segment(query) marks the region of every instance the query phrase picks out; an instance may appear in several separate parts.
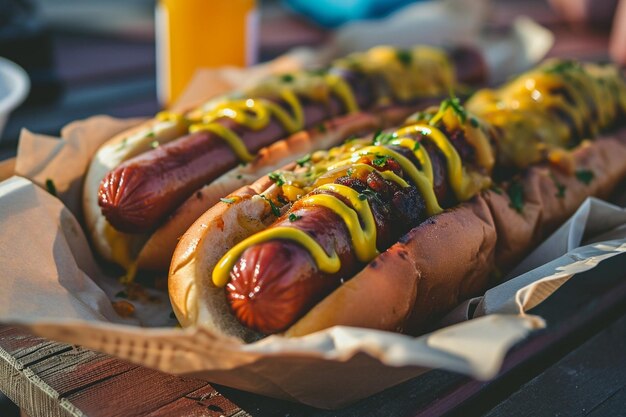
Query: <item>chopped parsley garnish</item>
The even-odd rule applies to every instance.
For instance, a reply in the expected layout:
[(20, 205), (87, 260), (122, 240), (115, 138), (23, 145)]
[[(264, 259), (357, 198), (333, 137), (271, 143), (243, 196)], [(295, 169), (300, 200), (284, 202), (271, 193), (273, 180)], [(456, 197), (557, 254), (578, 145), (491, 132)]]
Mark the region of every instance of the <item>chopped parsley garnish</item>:
[(235, 202), (235, 199), (233, 198), (220, 198), (220, 201), (228, 204), (231, 204)]
[(295, 77), (291, 74), (287, 73), (281, 76), (281, 81), (286, 83), (290, 83), (293, 82), (294, 78)]
[(470, 123), (474, 128), (478, 128), (479, 127), (479, 123), (477, 119), (473, 117), (470, 118)]
[(400, 61), (403, 65), (407, 66), (411, 65), (411, 64), (413, 60), (412, 54), (410, 50), (406, 50), (400, 49), (396, 51), (396, 56), (399, 62)]
[(347, 176), (352, 176), (354, 172), (354, 168), (351, 167), (350, 169), (349, 167), (346, 173)]
[(235, 177), (238, 179), (242, 179), (244, 177), (240, 174), (239, 174)]
[(45, 185), (48, 192), (52, 195), (56, 197), (57, 196), (57, 192), (56, 187), (52, 179), (48, 178), (45, 181)]
[(550, 176), (554, 184), (557, 189), (555, 196), (559, 198), (565, 198), (565, 194), (566, 186), (559, 182), (554, 173), (551, 173)]
[[(463, 125), (467, 119), (467, 113), (465, 109), (461, 104), (459, 97), (450, 97), (442, 102), (439, 109), (439, 113), (443, 113), (449, 108), (451, 108), (457, 116)], [(436, 121), (440, 118), (435, 118)]]
[(311, 161), (311, 154), (307, 154), (301, 158), (297, 159), (296, 162), (300, 167), (304, 166), (305, 164)]
[(523, 209), (524, 201), (524, 192), (522, 183), (518, 181), (513, 181), (510, 185), (507, 191), (507, 193), (511, 201), (510, 206), (515, 209), (518, 213), (522, 213)]
[(385, 155), (376, 155), (376, 156), (372, 161), (372, 162), (375, 166), (382, 167), (385, 165), (390, 158), (391, 157), (389, 157)]
[(378, 130), (374, 135), (373, 140), (373, 144), (377, 145), (381, 145), (387, 144), (396, 137), (396, 133), (383, 133), (382, 130)]
[(548, 73), (563, 74), (569, 71), (574, 70), (583, 70), (580, 64), (572, 60), (564, 60), (559, 62), (545, 69), (545, 72)]
[(302, 216), (292, 213), (290, 214), (289, 214), (288, 218), (290, 222), (294, 222), (302, 218)]
[(413, 151), (415, 151), (419, 150), (421, 146), (420, 142), (416, 141), (415, 142), (415, 143), (413, 147)]
[(285, 184), (286, 182), (284, 177), (281, 173), (277, 172), (273, 172), (268, 175), (268, 176), (270, 180), (271, 180), (279, 186), (281, 186)]
[(593, 179), (594, 177), (594, 173), (590, 170), (579, 170), (575, 172), (576, 178), (581, 182), (587, 185), (589, 185)]
[(151, 144), (150, 144), (153, 149), (157, 148), (160, 145), (158, 141), (154, 140), (156, 141), (152, 141)]
[(154, 132), (152, 131), (148, 132), (145, 136), (147, 138), (155, 138), (156, 136)]
[(427, 122), (427, 123), (432, 119), (433, 115), (429, 113), (425, 112), (418, 112), (413, 115), (410, 119), (416, 122)]
[(272, 213), (274, 216), (279, 217), (280, 215), (281, 214), (279, 209), (272, 200), (262, 195), (261, 197), (267, 201), (270, 206)]
[(365, 200), (369, 197), (370, 197), (378, 202), (379, 204), (384, 205), (385, 203), (381, 198), (378, 193), (368, 188), (366, 188), (360, 193), (358, 198), (361, 200)]

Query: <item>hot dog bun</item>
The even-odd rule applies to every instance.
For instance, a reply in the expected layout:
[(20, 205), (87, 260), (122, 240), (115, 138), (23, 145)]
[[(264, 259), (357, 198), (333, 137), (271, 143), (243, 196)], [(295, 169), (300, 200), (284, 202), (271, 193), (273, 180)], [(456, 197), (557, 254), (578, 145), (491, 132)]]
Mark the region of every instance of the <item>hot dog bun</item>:
[(167, 270), (172, 255), (179, 238), (198, 216), (216, 203), (223, 197), (244, 185), (251, 183), (260, 177), (280, 168), (291, 161), (319, 149), (329, 148), (340, 143), (350, 136), (398, 124), (412, 112), (413, 108), (391, 107), (377, 113), (359, 112), (329, 120), (323, 132), (318, 128), (296, 133), (261, 150), (253, 162), (239, 166), (223, 175), (215, 181), (201, 188), (188, 199), (160, 226), (150, 234), (131, 234), (119, 232), (108, 223), (98, 204), (98, 188), (106, 173), (125, 160), (152, 149), (155, 140), (162, 145), (176, 139), (185, 132), (174, 122), (151, 120), (129, 131), (117, 135), (101, 147), (92, 160), (85, 180), (83, 205), (87, 227), (94, 245), (101, 256), (107, 260), (118, 263), (127, 268), (136, 267), (153, 270)]
[[(97, 153), (89, 169), (84, 188), (84, 208), (88, 231), (96, 250), (104, 259), (119, 264), (128, 271), (127, 277), (132, 277), (137, 269), (165, 270), (178, 239), (195, 218), (225, 195), (294, 159), (318, 149), (331, 147), (351, 135), (396, 125), (410, 113), (425, 106), (435, 97), (444, 94), (459, 81), (480, 82), (485, 78), (486, 69), (479, 52), (460, 47), (449, 54), (426, 46), (403, 51), (388, 47), (380, 47), (335, 62), (328, 71), (305, 71), (273, 77), (248, 91), (219, 98), (180, 114), (166, 113), (130, 131), (122, 133), (109, 141)], [(224, 165), (209, 173), (205, 168), (211, 165)], [(473, 65), (455, 68), (455, 60)], [(183, 140), (190, 151), (182, 157)], [(233, 169), (238, 160), (249, 162)]]
[[(260, 336), (253, 328), (266, 334), (281, 332), (288, 336), (303, 335), (338, 324), (419, 333), (461, 301), (484, 291), (533, 247), (572, 214), (587, 196), (606, 196), (626, 175), (626, 129), (616, 130), (626, 109), (626, 84), (614, 68), (553, 60), (496, 90), (481, 90), (468, 102), (469, 113), (456, 98), (446, 99), (436, 111), (417, 114), (405, 127), (369, 140), (354, 141), (330, 150), (303, 168), (290, 167), (273, 176), (274, 184), (265, 179), (231, 195), (226, 204), (218, 204), (198, 219), (184, 236), (175, 251), (170, 270), (169, 290), (174, 311), (183, 325), (207, 325), (224, 334), (250, 340)], [(613, 134), (601, 136), (592, 142), (578, 138), (598, 136), (597, 131), (613, 128)], [(488, 190), (498, 179), (505, 190)]]
[[(587, 185), (546, 165), (534, 166), (526, 172), (523, 183), (526, 200), (522, 214), (513, 209), (509, 196), (489, 190), (454, 208), (431, 218), (412, 230), (353, 277), (328, 296), (285, 332), (286, 336), (300, 336), (337, 325), (342, 325), (418, 333), (435, 318), (472, 296), (485, 290), (494, 271), (508, 269), (550, 232), (572, 214), (587, 196), (607, 196), (626, 174), (626, 128), (613, 135), (584, 143), (573, 152), (576, 165), (594, 172), (594, 179)], [(275, 219), (260, 193), (271, 199), (277, 192), (275, 185), (266, 177), (228, 196), (234, 199), (233, 203), (219, 203), (198, 218), (181, 239), (174, 253), (169, 275), (169, 294), (174, 311), (182, 326), (203, 325), (223, 334), (249, 341), (262, 337), (238, 322), (229, 310), (223, 288), (214, 287), (209, 273), (227, 250), (245, 238), (267, 227)], [(567, 190), (565, 198), (558, 197), (553, 174)]]

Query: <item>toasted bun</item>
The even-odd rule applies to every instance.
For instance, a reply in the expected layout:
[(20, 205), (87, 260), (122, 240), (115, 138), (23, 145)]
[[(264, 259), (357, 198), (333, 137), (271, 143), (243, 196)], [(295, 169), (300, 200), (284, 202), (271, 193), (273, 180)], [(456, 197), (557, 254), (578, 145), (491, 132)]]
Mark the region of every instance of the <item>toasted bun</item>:
[(160, 121), (153, 119), (139, 125), (114, 137), (101, 146), (92, 159), (83, 185), (83, 209), (87, 228), (92, 241), (96, 249), (101, 256), (110, 261), (116, 261), (114, 254), (114, 242), (127, 247), (134, 246), (145, 240), (145, 236), (130, 236), (118, 232), (110, 226), (102, 214), (98, 202), (98, 191), (100, 183), (108, 172), (126, 160), (149, 150), (153, 148), (153, 142), (166, 143), (181, 136), (184, 132), (183, 128), (176, 123)]
[(180, 237), (198, 217), (225, 196), (243, 186), (313, 151), (333, 147), (351, 136), (398, 124), (414, 111), (414, 107), (391, 106), (374, 113), (360, 112), (334, 118), (313, 129), (296, 133), (261, 150), (253, 162), (235, 168), (197, 191), (190, 197), (160, 226), (150, 234), (128, 234), (117, 231), (105, 219), (98, 204), (98, 191), (100, 183), (107, 173), (126, 160), (152, 149), (155, 141), (164, 144), (185, 135), (185, 129), (174, 122), (151, 120), (117, 135), (102, 146), (92, 160), (85, 180), (83, 203), (87, 227), (95, 248), (102, 257), (127, 267), (135, 260), (139, 269), (167, 270), (175, 247)]
[[(370, 263), (361, 271), (315, 306), (286, 332), (285, 336), (301, 336), (336, 325), (344, 325), (418, 333), (440, 316), (468, 298), (481, 293), (490, 285), (495, 271), (509, 268), (574, 212), (586, 197), (592, 195), (606, 196), (626, 175), (626, 129), (613, 136), (582, 144), (573, 153), (576, 169), (593, 171), (593, 178), (588, 185), (571, 175), (564, 175), (546, 166), (535, 166), (526, 171), (523, 183), (525, 204), (521, 213), (512, 208), (508, 196), (488, 190), (470, 200), (429, 219), (409, 232), (397, 243)], [(273, 219), (266, 204), (254, 195), (255, 190), (271, 197), (277, 192), (276, 187), (267, 187), (269, 181), (260, 181), (235, 193), (242, 199), (230, 205), (221, 203), (202, 215), (187, 232), (177, 247), (171, 265), (169, 283), (170, 297), (175, 313), (182, 325), (207, 325), (217, 332), (249, 341), (259, 336), (243, 326), (234, 317), (227, 306), (224, 289), (213, 286), (210, 275), (217, 262), (225, 252), (238, 242), (262, 229)], [(559, 184), (566, 191), (559, 193)]]
[[(247, 184), (251, 184), (259, 178), (288, 164), (316, 150), (329, 148), (339, 144), (351, 135), (371, 131), (381, 127), (384, 123), (379, 116), (368, 113), (359, 112), (341, 117), (326, 123), (322, 133), (318, 128), (296, 133), (261, 150), (253, 163), (238, 166), (196, 192), (179, 207), (166, 222), (155, 231), (142, 248), (138, 258), (138, 266), (143, 269), (162, 270), (168, 269), (172, 255), (180, 237), (200, 215), (213, 206), (223, 197)], [(406, 116), (405, 111), (401, 116)]]

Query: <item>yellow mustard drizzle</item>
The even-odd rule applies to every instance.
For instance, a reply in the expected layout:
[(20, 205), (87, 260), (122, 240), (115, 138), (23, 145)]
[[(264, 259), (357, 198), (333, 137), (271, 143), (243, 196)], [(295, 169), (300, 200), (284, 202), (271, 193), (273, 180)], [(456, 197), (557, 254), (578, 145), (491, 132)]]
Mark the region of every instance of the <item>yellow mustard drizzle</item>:
[(317, 188), (322, 185), (332, 183), (338, 178), (346, 175), (349, 169), (356, 171), (362, 170), (367, 172), (371, 172), (375, 171), (385, 179), (393, 182), (399, 185), (400, 187), (405, 188), (409, 187), (409, 185), (404, 179), (400, 177), (392, 171), (378, 171), (373, 166), (365, 164), (353, 164), (349, 166), (338, 167), (319, 177), (313, 184), (312, 188)]
[[(391, 146), (392, 145), (398, 146), (406, 148), (411, 149), (419, 162), (422, 170), (432, 185), (434, 182), (433, 169), (431, 160), (428, 154), (422, 146), (417, 144), (419, 143), (413, 139), (405, 138), (400, 138), (398, 139), (394, 139), (389, 142)], [(402, 136), (402, 130), (397, 132), (397, 136)]]
[(237, 157), (244, 162), (250, 162), (256, 157), (249, 152), (240, 137), (230, 129), (218, 123), (209, 123), (211, 124), (197, 125), (192, 125), (189, 130), (191, 134), (198, 131), (208, 131), (216, 134), (229, 145)]
[(271, 240), (282, 239), (293, 241), (306, 248), (321, 271), (330, 274), (337, 272), (340, 268), (340, 261), (336, 253), (328, 255), (314, 239), (305, 232), (295, 228), (289, 227), (274, 227), (260, 232), (249, 237), (236, 245), (225, 254), (220, 260), (212, 272), (212, 280), (215, 286), (219, 287), (223, 287), (228, 283), (230, 276), (230, 272), (239, 258), (248, 247)]
[(443, 211), (438, 202), (431, 183), (426, 175), (415, 167), (411, 161), (402, 155), (390, 149), (383, 146), (374, 145), (366, 147), (355, 152), (351, 158), (356, 162), (360, 156), (373, 154), (374, 155), (383, 155), (394, 159), (400, 166), (405, 173), (409, 176), (420, 192), (425, 201), (427, 215), (430, 216), (437, 214)]
[[(188, 124), (190, 133), (201, 131), (208, 131), (214, 133), (228, 144), (239, 159), (245, 162), (251, 162), (255, 157), (246, 147), (240, 136), (231, 129), (216, 122), (219, 118), (229, 118), (241, 125), (253, 130), (261, 130), (269, 124), (272, 116), (276, 118), (288, 133), (294, 133), (304, 128), (305, 121), (304, 112), (301, 101), (293, 90), (284, 86), (272, 86), (272, 88), (279, 88), (279, 95), (291, 108), (291, 114), (280, 105), (264, 98), (232, 99), (214, 103), (208, 109), (197, 109), (185, 115), (166, 111), (157, 114), (157, 119), (161, 121), (168, 121)], [(324, 96), (327, 101), (330, 92), (336, 95), (343, 103), (348, 113), (357, 112), (359, 108), (355, 96), (349, 84), (339, 76), (332, 74), (327, 74), (321, 77), (328, 92)], [(312, 94), (303, 94), (309, 96)]]
[(347, 205), (335, 196), (330, 194), (317, 194), (307, 196), (298, 201), (303, 207), (312, 206), (318, 206), (325, 207), (333, 211), (341, 217), (349, 231), (356, 256), (362, 262), (368, 262), (373, 259), (378, 255), (378, 251), (376, 247), (376, 227), (373, 215), (367, 199), (361, 200), (358, 192), (349, 187), (338, 184), (325, 184), (317, 189), (331, 191), (346, 198), (352, 206), (352, 208)]
[[(526, 76), (533, 78), (531, 83), (521, 77), (524, 89), (517, 85), (510, 87), (508, 101), (502, 100), (501, 94), (506, 88), (496, 91), (485, 90), (476, 94), (472, 100), (473, 112), (488, 120), (486, 127), (496, 126), (516, 140), (516, 151), (524, 146), (532, 148), (523, 158), (532, 159), (540, 152), (549, 150), (551, 158), (568, 164), (569, 153), (563, 149), (563, 138), (571, 134), (564, 122), (546, 110), (555, 106), (570, 114), (574, 124), (593, 124), (591, 132), (613, 122), (618, 112), (626, 111), (626, 83), (619, 82), (619, 74), (597, 69), (604, 78), (594, 78), (581, 71), (576, 73), (570, 78), (576, 78), (579, 91), (566, 81), (568, 77), (536, 71)], [(398, 130), (387, 143), (393, 146), (400, 146), (413, 150), (423, 169), (419, 171), (407, 158), (391, 149), (379, 145), (356, 147), (350, 157), (328, 165), (315, 160), (328, 171), (314, 181), (313, 188), (329, 189), (347, 198), (347, 194), (352, 194), (352, 209), (336, 197), (328, 194), (306, 196), (297, 203), (328, 207), (342, 217), (350, 233), (355, 252), (361, 261), (368, 262), (377, 250), (375, 246), (375, 223), (370, 230), (365, 217), (373, 215), (367, 202), (357, 206), (359, 193), (348, 187), (329, 182), (348, 173), (348, 169), (374, 171), (375, 167), (357, 162), (364, 156), (393, 158), (418, 188), (425, 201), (427, 214), (431, 216), (441, 211), (433, 191), (432, 167), (429, 156), (415, 140), (404, 137), (418, 133), (427, 140), (431, 140), (446, 157), (450, 185), (460, 201), (466, 200), (491, 184), (491, 177), (475, 172), (467, 172), (456, 150), (443, 132), (432, 125), (440, 121), (444, 122), (448, 130), (463, 127), (468, 142), (475, 150), (477, 163), (489, 173), (495, 164), (495, 156), (489, 140), (477, 120), (469, 122), (464, 115), (451, 123), (447, 113), (440, 111), (430, 121), (429, 125), (417, 124)], [(327, 272), (341, 267), (328, 262), (328, 257), (319, 244), (302, 236), (307, 234), (294, 228), (279, 227), (269, 229), (242, 242), (245, 247), (265, 241), (283, 238), (300, 242), (312, 255), (320, 270)], [(214, 284), (225, 285), (231, 268), (245, 248), (226, 254), (213, 273)], [(555, 92), (560, 88), (567, 88), (574, 106)], [(592, 105), (584, 99), (591, 97), (604, 103), (595, 102), (597, 118), (593, 120)], [(338, 153), (331, 150), (326, 154), (334, 159), (346, 153), (345, 146)], [(393, 180), (400, 184), (398, 180), (405, 181), (390, 171), (382, 171), (380, 175), (393, 174)], [(557, 134), (557, 139), (551, 141), (545, 138)]]
[[(446, 158), (449, 181), (452, 188), (456, 196), (459, 201), (465, 201), (476, 194), (475, 183), (472, 182), (463, 166), (460, 156), (448, 139), (440, 130), (433, 126), (420, 124), (416, 124), (401, 129), (396, 133), (400, 137), (417, 133), (421, 134), (424, 138), (435, 144)], [(431, 169), (431, 185), (432, 183), (432, 166)]]

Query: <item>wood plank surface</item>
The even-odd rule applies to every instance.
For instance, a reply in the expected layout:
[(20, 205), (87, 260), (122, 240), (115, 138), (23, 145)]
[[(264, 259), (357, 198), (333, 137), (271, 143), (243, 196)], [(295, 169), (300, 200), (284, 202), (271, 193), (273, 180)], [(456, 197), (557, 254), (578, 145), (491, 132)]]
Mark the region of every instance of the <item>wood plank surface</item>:
[(489, 417), (502, 416), (519, 416), (536, 415), (539, 408), (542, 415), (555, 415), (626, 416), (626, 316), (623, 316), (604, 331), (589, 340), (580, 347), (566, 356), (551, 367), (524, 385), (507, 399), (485, 415)]
[(30, 417), (95, 415), (114, 416), (144, 415), (173, 403), (183, 405), (181, 400), (186, 399), (198, 410), (203, 409), (209, 412), (208, 416), (224, 414), (242, 416), (239, 408), (214, 390), (206, 381), (177, 377), (137, 366), (115, 358), (79, 347), (52, 342), (29, 334), (20, 329), (0, 326), (0, 388), (8, 397), (21, 406)]

